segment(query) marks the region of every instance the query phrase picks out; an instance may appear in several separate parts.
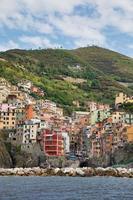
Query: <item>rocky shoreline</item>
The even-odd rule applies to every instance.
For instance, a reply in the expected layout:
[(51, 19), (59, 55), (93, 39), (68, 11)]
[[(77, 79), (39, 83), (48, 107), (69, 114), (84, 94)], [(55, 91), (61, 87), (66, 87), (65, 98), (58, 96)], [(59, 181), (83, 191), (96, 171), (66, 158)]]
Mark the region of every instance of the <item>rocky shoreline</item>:
[(110, 168), (112, 167), (104, 168), (92, 168), (88, 167), (82, 168), (45, 168), (45, 169), (37, 167), (33, 167), (35, 168), (16, 168), (8, 169), (0, 168), (0, 176), (70, 176), (74, 177), (78, 176), (83, 177), (102, 176), (106, 176), (121, 177), (133, 178), (133, 168), (128, 169), (124, 168)]

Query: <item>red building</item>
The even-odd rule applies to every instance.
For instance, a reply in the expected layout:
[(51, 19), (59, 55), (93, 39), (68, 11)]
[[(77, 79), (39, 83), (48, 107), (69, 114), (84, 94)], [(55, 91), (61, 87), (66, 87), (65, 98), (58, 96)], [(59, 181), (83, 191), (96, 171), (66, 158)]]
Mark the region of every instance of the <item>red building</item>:
[(48, 156), (63, 156), (64, 154), (63, 144), (64, 140), (63, 141), (62, 133), (58, 131), (50, 130), (46, 129), (48, 130), (44, 130), (42, 135), (43, 137), (43, 145), (44, 153)]

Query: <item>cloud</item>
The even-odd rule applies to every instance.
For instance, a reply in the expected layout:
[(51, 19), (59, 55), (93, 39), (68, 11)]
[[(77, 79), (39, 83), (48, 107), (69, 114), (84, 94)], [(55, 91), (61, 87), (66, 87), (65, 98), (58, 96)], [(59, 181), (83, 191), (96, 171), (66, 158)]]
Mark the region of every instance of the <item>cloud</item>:
[(131, 0), (112, 0), (108, 1), (104, 0), (93, 0), (95, 1), (88, 0), (88, 2), (90, 2), (96, 6), (97, 10), (97, 11), (100, 15), (99, 20), (99, 22), (103, 28), (107, 26), (111, 26), (116, 28), (120, 31), (124, 33), (131, 34), (133, 34), (133, 28), (132, 24), (133, 18), (133, 1)]
[(37, 36), (21, 36), (23, 37), (19, 38), (20, 41), (27, 44), (33, 48), (35, 49), (36, 48), (40, 48), (38, 47), (43, 48), (53, 48), (57, 47), (55, 48), (59, 47), (59, 44), (51, 43), (50, 40), (49, 40), (46, 38), (41, 37)]
[(131, 44), (127, 46), (129, 47), (127, 48), (133, 49), (133, 44)]
[[(9, 0), (0, 0), (0, 27), (6, 30), (6, 28), (20, 32), (22, 32), (22, 35), (20, 41), (26, 44), (30, 44), (34, 46), (54, 46), (57, 44), (52, 44), (51, 38), (56, 37), (59, 42), (60, 40), (60, 36), (61, 36), (68, 40), (72, 39), (75, 46), (90, 44), (95, 44), (103, 46), (107, 46), (108, 41), (105, 31), (106, 28), (111, 27), (115, 29), (120, 33), (128, 35), (133, 36), (133, 0), (69, 0)], [(88, 10), (84, 14), (75, 12), (76, 8), (81, 9), (84, 7), (88, 7), (93, 5), (93, 11), (95, 15), (91, 15)], [(35, 36), (25, 36), (28, 35), (33, 35), (33, 31)], [(110, 43), (108, 46), (111, 46), (111, 41)]]
[(36, 0), (38, 1), (34, 0), (22, 0), (23, 5), (24, 3), (25, 8), (26, 8), (32, 13), (40, 13), (40, 12), (42, 13), (49, 14), (57, 12), (59, 13), (66, 14), (70, 14), (73, 10), (75, 6), (79, 5), (83, 5), (86, 1), (87, 0), (64, 0), (66, 1), (58, 0)]
[[(131, 0), (109, 0), (111, 1), (103, 0), (67, 0), (62, 2), (62, 0), (10, 0), (10, 5), (8, 0), (1, 0), (0, 5), (0, 22), (4, 24), (14, 28), (15, 26), (21, 28), (22, 29), (27, 27), (32, 29), (34, 27), (39, 31), (43, 33), (48, 32), (48, 33), (52, 32), (52, 28), (50, 25), (48, 20), (51, 15), (59, 14), (63, 16), (64, 17), (68, 17), (66, 16), (71, 15), (71, 19), (74, 15), (74, 8), (78, 6), (86, 6), (93, 5), (95, 8), (95, 12), (98, 12), (100, 14), (100, 18), (98, 15), (97, 20), (91, 19), (93, 18), (88, 17), (88, 20), (90, 20), (94, 23), (100, 22), (99, 23), (99, 25), (103, 28), (110, 25), (119, 28), (121, 31), (129, 33), (133, 33), (133, 28), (132, 24), (133, 16), (133, 1)], [(86, 23), (86, 19), (83, 17), (82, 23), (84, 19)]]
[(103, 45), (106, 43), (106, 39), (103, 34), (101, 30), (98, 28), (99, 24), (91, 23), (93, 22), (86, 17), (76, 16), (72, 15), (68, 15), (66, 16), (65, 16), (61, 19), (57, 17), (51, 17), (50, 22), (52, 23), (53, 21), (53, 26), (55, 26), (59, 31), (60, 33), (60, 30), (63, 35), (69, 36), (76, 40), (75, 44), (78, 46), (81, 44), (93, 44), (95, 43)]
[(0, 44), (0, 51), (6, 51), (6, 50), (19, 48), (19, 44), (15, 43), (14, 41), (10, 40), (11, 41), (6, 42), (8, 43)]

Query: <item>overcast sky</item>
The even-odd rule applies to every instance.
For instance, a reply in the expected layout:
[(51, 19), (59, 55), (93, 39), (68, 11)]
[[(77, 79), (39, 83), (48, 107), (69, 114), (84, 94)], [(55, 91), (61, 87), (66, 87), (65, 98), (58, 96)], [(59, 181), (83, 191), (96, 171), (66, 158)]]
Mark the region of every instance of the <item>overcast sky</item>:
[(111, 49), (133, 57), (133, 0), (0, 0), (0, 51), (4, 51), (8, 49), (17, 48), (24, 48), (28, 49), (32, 48), (34, 49), (39, 47), (44, 48), (52, 47), (53, 48), (63, 46), (61, 47), (70, 49), (88, 45), (96, 45)]

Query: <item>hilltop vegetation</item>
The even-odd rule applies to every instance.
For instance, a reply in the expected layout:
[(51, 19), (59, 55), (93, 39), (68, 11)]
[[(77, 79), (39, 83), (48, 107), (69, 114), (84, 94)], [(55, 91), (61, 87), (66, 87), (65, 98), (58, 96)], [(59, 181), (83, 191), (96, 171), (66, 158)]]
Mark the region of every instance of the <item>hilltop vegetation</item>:
[[(85, 101), (89, 100), (93, 100), (102, 102), (107, 103), (112, 103), (117, 92), (122, 91), (128, 94), (133, 94), (133, 88), (127, 88), (119, 84), (117, 81), (133, 82), (133, 59), (127, 57), (103, 48), (95, 47), (88, 47), (74, 50), (53, 49), (37, 50), (20, 50), (16, 49), (0, 53), (0, 76), (5, 78), (12, 83), (15, 84), (21, 80), (19, 79), (27, 79), (32, 81), (36, 85), (42, 88), (46, 92), (46, 97), (60, 104), (65, 108), (70, 111), (74, 108), (73, 101), (78, 100), (83, 107)], [(64, 80), (64, 77), (82, 78), (86, 81), (81, 83), (76, 82), (72, 83)]]
[(123, 82), (129, 82), (133, 83), (133, 59), (126, 56), (120, 54), (116, 52), (108, 50), (103, 48), (97, 47), (93, 46), (95, 47), (85, 48), (81, 48), (77, 49), (74, 51), (72, 51), (73, 54), (78, 56), (82, 59), (87, 62), (95, 68), (101, 71), (105, 74), (109, 76), (115, 80)]

